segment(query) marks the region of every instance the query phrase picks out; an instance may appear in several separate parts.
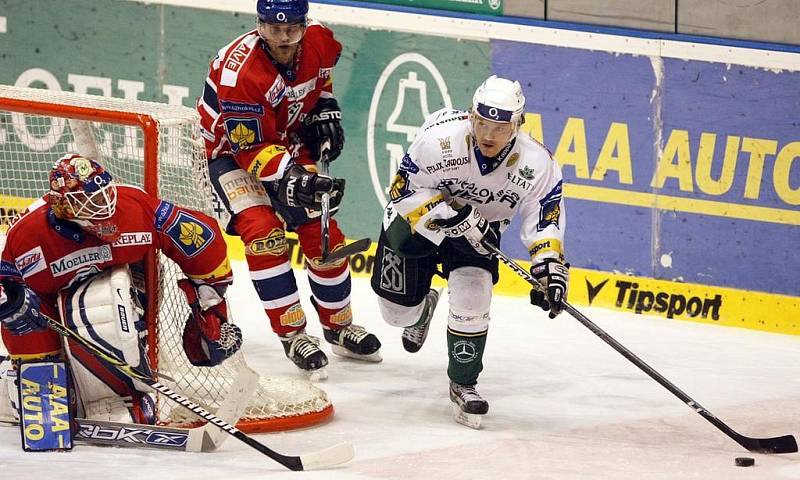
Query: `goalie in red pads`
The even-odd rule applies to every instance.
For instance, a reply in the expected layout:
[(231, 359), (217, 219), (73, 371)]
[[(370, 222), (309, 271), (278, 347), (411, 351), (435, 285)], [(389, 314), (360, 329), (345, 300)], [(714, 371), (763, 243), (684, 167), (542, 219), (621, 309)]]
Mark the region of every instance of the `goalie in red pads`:
[(108, 171), (96, 162), (78, 155), (70, 154), (58, 159), (50, 174), (50, 191), (18, 216), (9, 228), (0, 262), (0, 319), (3, 342), (15, 362), (69, 359), (84, 416), (92, 419), (142, 423), (154, 423), (154, 407), (145, 387), (132, 381), (72, 342), (62, 343), (58, 334), (46, 328), (43, 315), (57, 319), (83, 336), (102, 345), (141, 372), (150, 373), (144, 349), (147, 327), (143, 307), (145, 303), (141, 264), (148, 253), (158, 249), (177, 264), (188, 278), (178, 283), (186, 295), (192, 312), (185, 326), (183, 338), (184, 350), (192, 364), (199, 366), (215, 366), (237, 351), (242, 343), (240, 329), (227, 321), (226, 289), (232, 280), (226, 245), (216, 222), (202, 213), (181, 207), (155, 197), (136, 187), (116, 184)]

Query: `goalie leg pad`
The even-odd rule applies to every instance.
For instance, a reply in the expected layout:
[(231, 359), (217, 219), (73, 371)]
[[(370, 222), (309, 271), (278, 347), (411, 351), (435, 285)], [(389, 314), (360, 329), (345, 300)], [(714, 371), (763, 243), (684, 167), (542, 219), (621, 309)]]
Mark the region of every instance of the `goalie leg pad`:
[[(126, 264), (99, 273), (61, 291), (59, 295), (59, 305), (61, 317), (69, 328), (101, 345), (116, 356), (146, 375), (151, 374), (145, 354), (146, 326), (136, 292), (132, 285), (130, 272)], [(139, 413), (148, 411), (146, 397), (143, 393), (146, 389), (143, 385), (138, 385), (72, 341), (66, 343), (66, 351), (69, 358), (73, 359), (72, 368), (85, 417), (110, 421), (130, 421), (132, 417), (134, 421), (149, 421), (148, 415)]]
[(23, 451), (71, 450), (72, 446), (72, 433), (71, 424), (74, 417), (71, 407), (70, 383), (67, 365), (63, 362), (34, 362), (19, 364), (19, 388), (20, 428)]

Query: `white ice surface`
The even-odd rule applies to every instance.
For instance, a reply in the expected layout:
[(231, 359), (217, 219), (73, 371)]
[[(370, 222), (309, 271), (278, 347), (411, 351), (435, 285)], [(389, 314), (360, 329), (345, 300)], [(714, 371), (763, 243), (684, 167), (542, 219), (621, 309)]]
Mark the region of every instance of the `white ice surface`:
[[(356, 320), (382, 339), (383, 363), (367, 364), (330, 355), (329, 379), (322, 384), (336, 406), (333, 421), (313, 429), (255, 436), (259, 441), (284, 454), (302, 454), (346, 439), (355, 445), (356, 460), (330, 471), (293, 473), (232, 437), (216, 453), (192, 454), (79, 445), (70, 453), (22, 453), (17, 428), (0, 427), (0, 479), (189, 479), (198, 480), (268, 478), (359, 479), (800, 479), (800, 454), (778, 455), (749, 454), (566, 313), (552, 321), (522, 298), (495, 296), (483, 372), (477, 389), (490, 401), (490, 410), (479, 432), (454, 423), (447, 393), (445, 328), (448, 295), (442, 297), (428, 341), (420, 352), (410, 355), (401, 348), (400, 331), (383, 323), (367, 279), (353, 279), (353, 304)], [(646, 362), (739, 433), (754, 438), (800, 433), (800, 338), (620, 313), (592, 308), (578, 309)], [(286, 360), (276, 337), (271, 332), (242, 263), (235, 264), (237, 282), (229, 294), (236, 320), (244, 329), (247, 361), (261, 373), (295, 375), (300, 373)], [(305, 273), (296, 272), (312, 334), (322, 334), (309, 304)], [(757, 465), (747, 468), (733, 466), (735, 456), (754, 456)]]

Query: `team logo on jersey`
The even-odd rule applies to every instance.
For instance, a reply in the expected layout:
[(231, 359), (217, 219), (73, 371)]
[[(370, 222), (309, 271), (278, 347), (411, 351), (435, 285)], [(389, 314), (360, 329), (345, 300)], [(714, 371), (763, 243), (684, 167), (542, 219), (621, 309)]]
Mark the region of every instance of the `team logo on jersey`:
[(50, 269), (54, 277), (61, 276), (88, 266), (107, 262), (113, 259), (112, 251), (110, 245), (102, 245), (102, 246), (86, 248), (75, 251), (55, 261), (50, 263)]
[(408, 172), (414, 174), (419, 173), (419, 168), (417, 164), (413, 161), (407, 152), (402, 158), (401, 163), (399, 167), (400, 171)]
[(165, 233), (169, 236), (175, 245), (188, 257), (194, 257), (206, 248), (212, 241), (215, 237), (213, 230), (197, 219), (185, 212), (179, 212), (175, 219), (167, 229)]
[(520, 169), (519, 169), (518, 173), (523, 179), (531, 181), (534, 179), (534, 170), (529, 167), (527, 165)]
[(33, 249), (16, 258), (15, 261), (16, 269), (23, 278), (26, 278), (46, 269), (46, 261), (45, 263), (42, 247), (38, 246)]
[(399, 170), (395, 176), (389, 191), (390, 197), (393, 202), (404, 198), (408, 196), (412, 193), (408, 188), (408, 173), (403, 170)]
[(260, 123), (258, 119), (254, 118), (230, 118), (225, 120), (225, 125), (232, 148), (234, 152), (247, 149), (252, 145), (262, 143)]
[(111, 245), (115, 247), (122, 247), (140, 245), (148, 245), (152, 243), (152, 233), (148, 232), (131, 232), (127, 233), (124, 233)]
[(560, 216), (560, 203), (562, 196), (562, 183), (560, 180), (555, 187), (540, 201), (540, 208), (539, 221), (537, 226), (537, 230), (540, 231), (544, 230), (548, 225), (554, 225), (558, 228)]
[(370, 177), (375, 195), (381, 208), (387, 204), (387, 194), (397, 168), (409, 146), (416, 138), (425, 117), (443, 107), (452, 108), (452, 103), (447, 84), (443, 76), (437, 67), (430, 59), (416, 52), (406, 52), (390, 60), (379, 76), (372, 95), (367, 121), (367, 157)]
[(443, 138), (438, 138), (439, 143), (443, 155), (447, 155), (452, 154), (451, 143), (450, 137), (447, 137)]
[(283, 254), (287, 251), (288, 247), (286, 240), (284, 230), (275, 227), (266, 237), (256, 239), (246, 245), (246, 254), (257, 256), (266, 255), (278, 256)]
[(320, 68), (319, 70), (318, 77), (322, 79), (327, 79), (331, 77), (331, 74), (333, 69), (334, 68), (331, 67), (327, 68)]

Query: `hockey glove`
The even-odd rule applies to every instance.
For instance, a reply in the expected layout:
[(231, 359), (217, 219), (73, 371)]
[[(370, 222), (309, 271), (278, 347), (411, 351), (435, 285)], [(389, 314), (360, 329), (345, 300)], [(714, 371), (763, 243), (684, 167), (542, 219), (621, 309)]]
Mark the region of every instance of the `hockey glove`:
[(0, 322), (14, 335), (22, 335), (47, 328), (46, 319), (40, 314), (40, 299), (35, 292), (22, 283), (6, 280), (0, 284)]
[(320, 98), (313, 109), (303, 118), (303, 135), (304, 141), (314, 158), (319, 161), (321, 160), (321, 146), (327, 138), (331, 141), (327, 161), (331, 162), (339, 156), (343, 148), (345, 141), (344, 133), (341, 124), (341, 111), (336, 100), (332, 98)]
[(206, 367), (217, 365), (238, 351), (242, 343), (242, 335), (239, 327), (227, 321), (227, 303), (223, 296), (224, 288), (222, 292), (210, 284), (196, 284), (186, 279), (179, 279), (178, 284), (186, 297), (192, 312), (188, 318), (183, 333), (183, 347), (189, 361), (195, 366)]
[(482, 216), (480, 212), (471, 205), (467, 205), (456, 211), (456, 215), (447, 219), (435, 219), (431, 223), (443, 229), (444, 234), (453, 241), (453, 246), (458, 249), (470, 252), (475, 251), (482, 255), (487, 256), (491, 253), (483, 247), (482, 241), (487, 241), (495, 246), (499, 246), (499, 233), (496, 225), (492, 225)]
[(300, 165), (292, 165), (286, 172), (278, 184), (278, 197), (279, 201), (291, 207), (303, 207), (317, 210), (321, 209), (322, 193), (329, 193), (329, 205), (331, 209), (337, 208), (341, 201), (344, 193), (345, 179), (338, 179), (308, 171)]
[(531, 303), (549, 312), (549, 317), (553, 318), (562, 312), (564, 302), (567, 296), (569, 280), (569, 264), (564, 264), (555, 259), (549, 258), (533, 266), (530, 273), (543, 285), (544, 289), (533, 288), (530, 293)]

